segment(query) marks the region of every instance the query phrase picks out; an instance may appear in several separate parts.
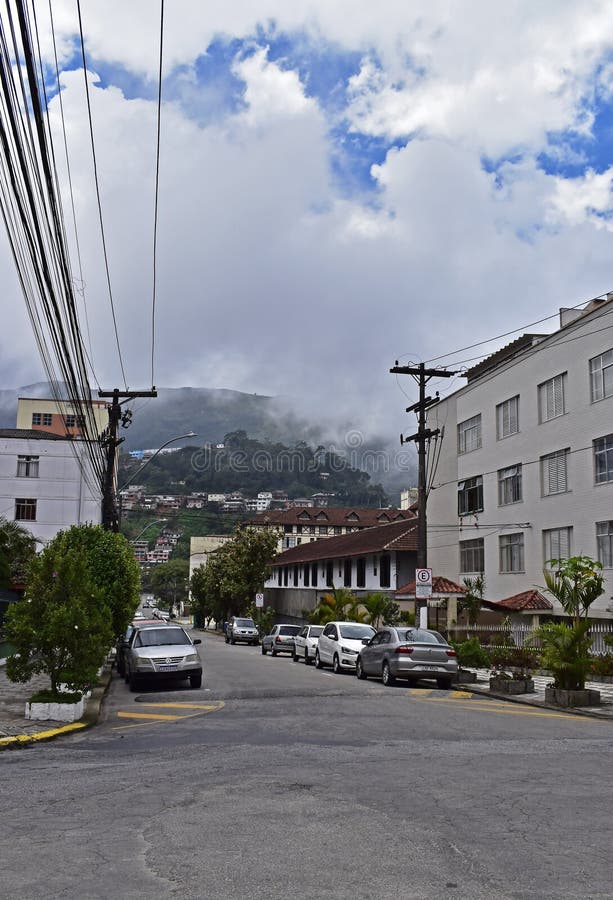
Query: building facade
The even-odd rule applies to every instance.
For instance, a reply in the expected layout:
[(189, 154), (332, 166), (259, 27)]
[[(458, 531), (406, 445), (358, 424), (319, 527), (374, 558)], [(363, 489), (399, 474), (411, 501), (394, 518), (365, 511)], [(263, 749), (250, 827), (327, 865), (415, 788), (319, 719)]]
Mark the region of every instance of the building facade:
[(32, 533), (39, 543), (44, 544), (55, 536), (57, 532), (73, 525), (87, 523), (99, 524), (101, 520), (101, 490), (91, 469), (84, 441), (57, 436), (30, 429), (1, 429), (0, 434), (0, 508), (5, 518), (18, 522)]
[[(594, 617), (611, 619), (613, 586), (613, 333), (610, 329), (613, 313), (613, 296), (592, 303), (584, 311), (560, 310), (560, 329), (549, 335), (524, 335), (467, 372), (468, 383), (428, 411), (428, 427), (441, 429), (440, 457), (428, 503), (428, 560), (434, 571), (455, 581), (484, 572), (487, 600), (501, 600), (544, 585), (543, 572), (548, 560), (583, 554), (602, 561), (606, 591), (592, 607)], [(554, 613), (562, 612), (554, 603)]]
[[(76, 408), (70, 401), (57, 401), (53, 399), (46, 399), (18, 398), (17, 419), (16, 428), (21, 429), (42, 431), (64, 437), (68, 436), (77, 437), (84, 435), (83, 409)], [(108, 405), (103, 401), (91, 400), (89, 403), (99, 436), (108, 425)], [(89, 404), (83, 400), (82, 408)]]

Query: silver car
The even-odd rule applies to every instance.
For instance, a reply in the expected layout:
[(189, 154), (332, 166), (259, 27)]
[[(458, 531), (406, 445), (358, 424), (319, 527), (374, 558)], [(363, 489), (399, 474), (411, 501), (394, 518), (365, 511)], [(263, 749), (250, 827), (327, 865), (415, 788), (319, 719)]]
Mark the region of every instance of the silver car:
[(270, 633), (262, 638), (262, 654), (265, 655), (270, 651), (272, 656), (276, 656), (279, 653), (290, 653), (293, 657), (294, 649), (294, 638), (301, 631), (301, 626), (297, 625), (286, 625), (280, 624), (273, 626)]
[(293, 660), (297, 662), (302, 658), (307, 666), (315, 660), (315, 655), (319, 637), (324, 630), (324, 626), (320, 625), (308, 625), (303, 627), (299, 633), (294, 637), (294, 647)]
[(200, 688), (202, 681), (202, 667), (196, 645), (201, 643), (200, 639), (193, 640), (180, 625), (161, 624), (136, 627), (131, 637), (125, 657), (125, 677), (130, 686), (130, 690), (135, 691), (144, 679), (158, 680), (165, 679), (189, 679), (192, 688)]
[(259, 633), (254, 621), (250, 618), (244, 618), (233, 616), (227, 624), (225, 635), (225, 642), (232, 644), (239, 642), (243, 642), (255, 645), (259, 644)]
[(451, 685), (458, 668), (456, 652), (438, 632), (424, 629), (391, 626), (380, 629), (361, 649), (356, 662), (356, 676), (361, 679), (371, 676), (380, 677), (385, 685), (393, 685), (397, 679), (406, 679), (416, 681), (422, 679), (434, 679), (439, 688), (448, 689)]

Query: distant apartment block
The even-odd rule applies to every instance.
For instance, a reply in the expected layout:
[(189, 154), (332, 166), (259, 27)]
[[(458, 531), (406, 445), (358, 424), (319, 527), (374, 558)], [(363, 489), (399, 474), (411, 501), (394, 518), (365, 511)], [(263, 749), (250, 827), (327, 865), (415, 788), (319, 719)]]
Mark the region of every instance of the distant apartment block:
[[(18, 398), (17, 419), (16, 427), (20, 429), (33, 430), (55, 434), (63, 437), (70, 436), (77, 437), (84, 434), (85, 422), (82, 408), (77, 407), (68, 401), (57, 401), (53, 399), (27, 398)], [(108, 408), (106, 402), (91, 400), (91, 409), (96, 429), (98, 435), (102, 433), (108, 425)], [(82, 407), (86, 407), (86, 401), (83, 401)]]

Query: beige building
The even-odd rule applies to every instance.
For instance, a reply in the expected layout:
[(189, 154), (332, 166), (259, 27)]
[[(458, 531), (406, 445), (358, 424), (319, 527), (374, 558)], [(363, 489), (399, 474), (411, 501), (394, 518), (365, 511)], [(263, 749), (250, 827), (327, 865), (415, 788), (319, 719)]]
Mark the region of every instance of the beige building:
[(189, 573), (190, 580), (195, 570), (201, 566), (205, 566), (209, 555), (228, 541), (232, 539), (233, 535), (210, 535), (201, 537), (191, 537), (190, 542)]
[[(84, 425), (81, 411), (69, 401), (58, 401), (54, 399), (28, 398), (18, 398), (16, 429), (42, 431), (64, 437), (69, 436), (82, 436)], [(101, 434), (108, 425), (108, 411), (107, 402), (92, 400), (91, 406), (97, 429), (97, 435)], [(84, 407), (87, 401), (82, 401)]]

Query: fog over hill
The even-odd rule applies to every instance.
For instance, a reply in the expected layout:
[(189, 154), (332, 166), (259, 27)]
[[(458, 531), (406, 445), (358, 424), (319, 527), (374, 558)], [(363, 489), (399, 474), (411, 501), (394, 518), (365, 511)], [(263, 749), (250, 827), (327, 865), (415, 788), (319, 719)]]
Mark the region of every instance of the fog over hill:
[[(266, 441), (278, 441), (291, 446), (302, 440), (315, 447), (320, 445), (348, 458), (352, 466), (369, 472), (373, 483), (381, 483), (392, 495), (405, 487), (416, 483), (415, 453), (412, 448), (399, 448), (397, 436), (368, 433), (368, 422), (347, 421), (341, 409), (337, 419), (322, 420), (314, 414), (302, 413), (291, 398), (242, 393), (234, 390), (184, 387), (180, 388), (158, 388), (158, 398), (135, 399), (128, 405), (133, 414), (131, 427), (120, 432), (124, 439), (122, 451), (157, 448), (173, 437), (193, 430), (197, 437), (176, 442), (173, 446), (201, 445), (207, 442), (220, 442), (228, 432), (243, 430), (251, 437)], [(0, 390), (0, 428), (15, 427), (18, 397), (43, 398), (53, 396), (48, 382), (40, 382), (11, 390)]]

